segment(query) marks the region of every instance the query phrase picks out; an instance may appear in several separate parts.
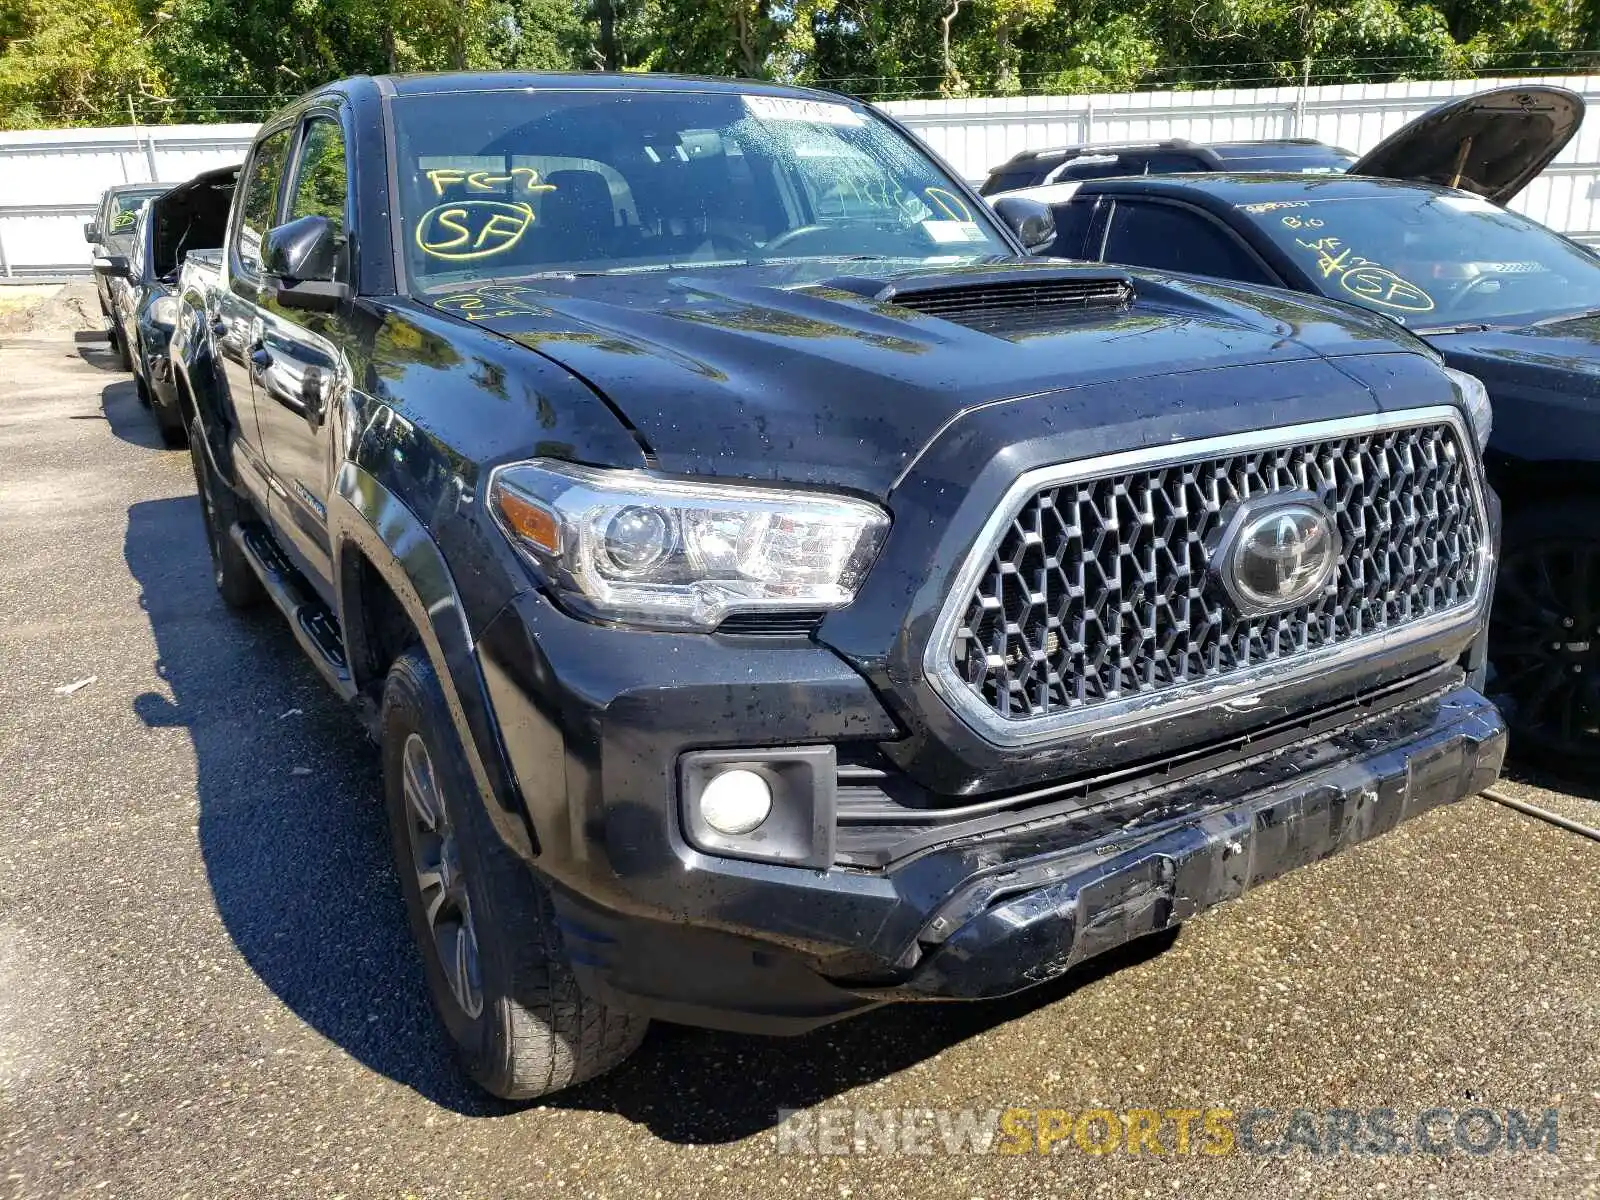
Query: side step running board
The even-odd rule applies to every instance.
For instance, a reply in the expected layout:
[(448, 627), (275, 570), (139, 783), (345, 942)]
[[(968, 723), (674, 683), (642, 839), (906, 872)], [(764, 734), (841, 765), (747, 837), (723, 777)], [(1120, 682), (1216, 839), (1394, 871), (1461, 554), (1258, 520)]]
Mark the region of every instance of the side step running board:
[(287, 558), (270, 532), (259, 523), (236, 523), (229, 532), (242, 551), (273, 601), (288, 619), (295, 637), (331, 686), (347, 701), (356, 699), (356, 689), (345, 658), (341, 630), (337, 618)]
[(285, 614), (295, 637), (318, 670), (343, 700), (353, 705), (369, 737), (378, 743), (381, 732), (381, 712), (375, 697), (358, 689), (346, 660), (341, 627), (337, 617), (283, 552), (276, 539), (265, 526), (254, 521), (234, 524), (229, 531), (276, 606)]

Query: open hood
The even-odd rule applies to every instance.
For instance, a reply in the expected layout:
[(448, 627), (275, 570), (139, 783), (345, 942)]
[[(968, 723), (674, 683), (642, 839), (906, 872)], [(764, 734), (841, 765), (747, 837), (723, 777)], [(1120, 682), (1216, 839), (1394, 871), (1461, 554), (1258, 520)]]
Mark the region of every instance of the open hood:
[(1497, 204), (1505, 205), (1539, 174), (1576, 134), (1586, 109), (1581, 96), (1566, 89), (1542, 86), (1517, 86), (1484, 91), (1437, 107), (1393, 134), (1349, 168), (1349, 173), (1439, 184), (1473, 192)]
[(198, 249), (215, 249), (222, 246), (238, 169), (236, 165), (204, 172), (150, 201), (149, 220), (154, 223), (152, 274), (154, 278), (164, 278), (178, 270), (186, 253)]

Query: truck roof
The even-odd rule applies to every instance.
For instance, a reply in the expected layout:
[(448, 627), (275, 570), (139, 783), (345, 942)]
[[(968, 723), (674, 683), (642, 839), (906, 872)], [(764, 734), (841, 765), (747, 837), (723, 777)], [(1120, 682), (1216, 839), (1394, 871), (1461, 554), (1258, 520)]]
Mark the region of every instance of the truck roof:
[(613, 72), (532, 72), (519, 71), (473, 72), (453, 72), (349, 77), (315, 90), (322, 95), (330, 91), (352, 93), (370, 88), (386, 94), (411, 96), (471, 91), (550, 89), (605, 89), (622, 85), (635, 90), (669, 91), (690, 90), (739, 94), (750, 93), (837, 100), (839, 93), (750, 79), (655, 73)]

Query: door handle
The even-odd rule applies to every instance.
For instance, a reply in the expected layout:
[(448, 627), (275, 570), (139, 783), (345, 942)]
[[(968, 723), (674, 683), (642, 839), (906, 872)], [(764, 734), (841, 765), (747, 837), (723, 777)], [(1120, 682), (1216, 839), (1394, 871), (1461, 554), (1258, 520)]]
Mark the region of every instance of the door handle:
[(251, 351), (250, 360), (257, 382), (271, 399), (305, 419), (315, 429), (321, 425), (330, 395), (330, 381), (326, 372), (318, 365), (301, 363), (290, 354), (278, 359), (259, 342)]
[(302, 379), (300, 399), (302, 406), (302, 414), (315, 430), (319, 428), (324, 418), (330, 394), (330, 383), (326, 372), (319, 366), (309, 366)]

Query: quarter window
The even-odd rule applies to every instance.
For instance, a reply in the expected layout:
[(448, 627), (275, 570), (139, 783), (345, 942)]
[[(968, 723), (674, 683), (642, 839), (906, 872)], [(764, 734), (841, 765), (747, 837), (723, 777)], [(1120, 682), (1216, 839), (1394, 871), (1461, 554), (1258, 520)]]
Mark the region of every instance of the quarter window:
[[(336, 235), (342, 237), (345, 231), (348, 182), (344, 137), (339, 123), (331, 117), (315, 117), (307, 122), (287, 217), (291, 220), (313, 215), (325, 217), (334, 225)], [(335, 264), (334, 277), (336, 281), (344, 278), (347, 270), (341, 255)]]
[(1052, 213), (1056, 231), (1056, 236), (1049, 249), (1043, 252), (1043, 256), (1078, 259), (1084, 257), (1084, 247), (1088, 230), (1096, 209), (1096, 196), (1074, 198), (1053, 206)]

